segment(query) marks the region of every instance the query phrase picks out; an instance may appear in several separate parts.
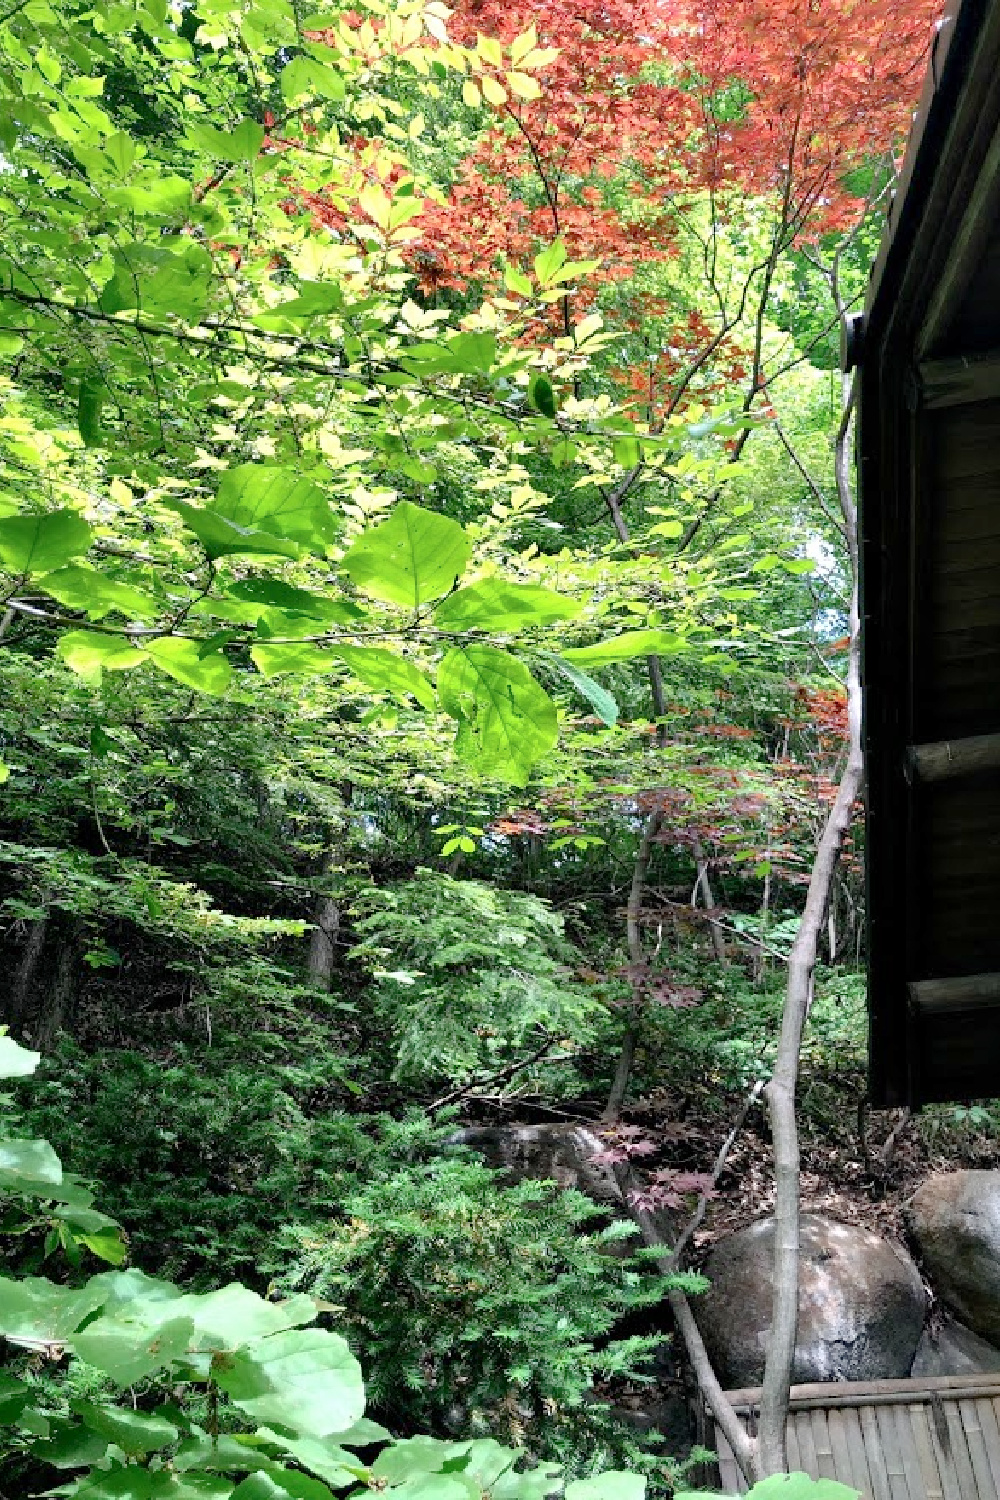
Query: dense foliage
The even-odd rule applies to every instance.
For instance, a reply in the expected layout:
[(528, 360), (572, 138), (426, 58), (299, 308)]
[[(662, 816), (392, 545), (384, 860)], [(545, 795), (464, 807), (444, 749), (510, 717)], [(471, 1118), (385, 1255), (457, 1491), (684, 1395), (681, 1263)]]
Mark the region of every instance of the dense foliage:
[[(91, 1496), (327, 1500), (332, 1490), (393, 1489), (414, 1500), (631, 1500), (683, 1484), (698, 1461), (634, 1419), (642, 1398), (680, 1380), (663, 1296), (700, 1278), (637, 1248), (628, 1206), (646, 1202), (681, 1221), (716, 1192), (710, 1166), (735, 1106), (771, 1068), (784, 971), (820, 829), (843, 764), (847, 572), (831, 442), (843, 419), (835, 352), (839, 320), (861, 291), (936, 6), (837, 3), (500, 6), (397, 0), (318, 5), (19, 0), (0, 14), (0, 781), (0, 949), (10, 980), (0, 1058), (11, 1078), (40, 1071), (4, 1108), (0, 1408), (8, 1433), (0, 1485)], [(859, 830), (832, 891), (805, 1061), (804, 1140), (843, 1135), (864, 1096)], [(516, 1122), (596, 1130), (610, 1181), (640, 1175), (614, 1212), (571, 1189), (489, 1167), (455, 1136), (463, 1125)], [(752, 1493), (837, 1498), (792, 1476)]]

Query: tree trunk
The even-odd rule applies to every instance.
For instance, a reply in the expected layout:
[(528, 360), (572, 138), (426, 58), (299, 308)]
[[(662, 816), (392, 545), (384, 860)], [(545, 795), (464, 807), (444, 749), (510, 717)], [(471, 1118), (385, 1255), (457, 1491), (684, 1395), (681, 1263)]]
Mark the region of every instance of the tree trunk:
[(641, 969), (644, 960), (641, 923), (641, 910), (646, 878), (654, 840), (662, 821), (662, 814), (658, 809), (649, 815), (644, 826), (636, 858), (627, 909), (627, 938), (631, 984), (633, 996), (630, 1020), (624, 1037), (617, 1067), (603, 1118), (607, 1122), (615, 1122), (619, 1118), (628, 1087), (643, 1010), (644, 978)]
[(715, 899), (710, 880), (708, 861), (699, 834), (695, 831), (692, 842), (692, 851), (695, 859), (697, 876), (709, 916), (709, 925), (714, 957), (723, 966), (727, 961), (727, 955), (722, 927), (712, 914), (715, 909)]
[(819, 844), (810, 877), (805, 907), (790, 957), (785, 1003), (775, 1070), (765, 1092), (770, 1110), (775, 1162), (775, 1248), (772, 1323), (762, 1388), (759, 1430), (759, 1468), (762, 1476), (786, 1470), (785, 1430), (797, 1324), (799, 1269), (799, 1146), (794, 1108), (802, 1031), (811, 1000), (818, 946), (840, 852), (862, 784), (861, 704), (857, 521), (851, 484), (847, 444), (853, 403), (853, 387), (845, 391), (844, 414), (837, 439), (836, 474), (852, 574), (847, 692), (849, 741), (847, 762)]
[(44, 1054), (50, 1050), (57, 1036), (67, 1025), (71, 1018), (76, 992), (76, 961), (77, 957), (76, 924), (72, 919), (67, 919), (64, 924), (57, 925), (53, 936), (54, 955), (49, 982), (42, 996), (32, 1028), (33, 1045)]
[(37, 987), (49, 921), (47, 915), (37, 919), (29, 924), (26, 944), (14, 977), (7, 1009), (7, 1020), (9, 1025), (23, 1034), (27, 1022), (32, 1009), (32, 998)]
[[(332, 985), (337, 943), (340, 929), (341, 913), (339, 903), (332, 895), (325, 893), (318, 896), (314, 911), (307, 966), (308, 980), (319, 988), (329, 991)], [(339, 826), (329, 825), (326, 834), (326, 846), (320, 871), (324, 877), (332, 875), (341, 863), (341, 846), (346, 839), (347, 811), (352, 802), (353, 786), (349, 782), (340, 787), (344, 813)]]

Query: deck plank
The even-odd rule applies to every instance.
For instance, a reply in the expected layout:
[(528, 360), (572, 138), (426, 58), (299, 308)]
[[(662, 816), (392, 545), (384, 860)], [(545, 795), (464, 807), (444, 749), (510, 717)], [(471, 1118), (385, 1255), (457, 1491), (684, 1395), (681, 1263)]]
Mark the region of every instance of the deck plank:
[(999, 1500), (994, 1485), (985, 1442), (975, 1402), (971, 1400), (962, 1400), (957, 1403), (965, 1430), (975, 1479), (977, 1500)]
[[(845, 1484), (851, 1484), (853, 1467), (851, 1452), (848, 1444), (847, 1429), (844, 1410), (834, 1409), (827, 1413), (827, 1421), (834, 1472), (832, 1477)], [(856, 1487), (862, 1488), (860, 1481)]]
[(858, 1409), (872, 1483), (872, 1500), (892, 1500), (891, 1490), (876, 1417), (876, 1410), (874, 1406), (863, 1406)]
[(996, 1401), (985, 1398), (978, 1398), (975, 1403), (984, 1437), (995, 1489), (1000, 1493), (1000, 1423), (997, 1416)]
[(811, 1413), (811, 1422), (816, 1458), (817, 1469), (815, 1477), (819, 1478), (836, 1479), (836, 1474), (830, 1437), (827, 1412), (818, 1408)]
[(900, 1451), (894, 1411), (891, 1406), (875, 1406), (874, 1412), (886, 1468), (890, 1493), (892, 1500), (912, 1500)]
[(925, 1490), (918, 1453), (912, 1415), (912, 1407), (908, 1405), (896, 1405), (893, 1410), (896, 1422), (901, 1457), (911, 1500), (924, 1500)]
[(812, 1413), (807, 1411), (800, 1414), (797, 1421), (797, 1433), (799, 1445), (801, 1471), (806, 1473), (812, 1478), (818, 1478), (817, 1457), (814, 1436), (810, 1418)]
[(952, 1459), (958, 1483), (958, 1491), (963, 1500), (976, 1495), (976, 1482), (970, 1456), (966, 1432), (956, 1402), (950, 1401), (943, 1404), (949, 1439)]
[(842, 1477), (843, 1481), (861, 1490), (862, 1494), (867, 1497), (875, 1497), (875, 1485), (869, 1464), (859, 1412), (855, 1409), (847, 1408), (842, 1410), (836, 1410), (830, 1413), (831, 1421), (835, 1415), (843, 1420), (845, 1435), (849, 1457), (849, 1462)]
[(945, 1493), (944, 1483), (932, 1442), (927, 1403), (915, 1403), (909, 1408), (911, 1426), (916, 1454), (920, 1470), (925, 1500), (947, 1500)]

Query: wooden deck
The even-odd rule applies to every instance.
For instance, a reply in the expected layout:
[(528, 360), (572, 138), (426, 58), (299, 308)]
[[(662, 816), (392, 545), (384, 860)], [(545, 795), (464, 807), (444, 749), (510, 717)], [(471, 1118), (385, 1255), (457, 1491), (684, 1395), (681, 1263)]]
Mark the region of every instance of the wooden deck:
[[(1000, 1374), (853, 1383), (801, 1385), (792, 1389), (787, 1432), (789, 1468), (817, 1478), (831, 1478), (858, 1489), (866, 1500), (1000, 1500)], [(723, 1489), (729, 1493), (747, 1492), (726, 1440), (717, 1432), (713, 1441), (718, 1450)], [(728, 1393), (745, 1425), (755, 1422), (760, 1390), (743, 1390)]]

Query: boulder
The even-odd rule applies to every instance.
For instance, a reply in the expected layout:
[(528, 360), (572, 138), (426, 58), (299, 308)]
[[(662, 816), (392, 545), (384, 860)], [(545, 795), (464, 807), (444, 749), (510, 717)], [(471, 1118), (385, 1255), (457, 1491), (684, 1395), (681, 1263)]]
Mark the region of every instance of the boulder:
[(594, 1129), (581, 1125), (548, 1124), (470, 1127), (456, 1132), (453, 1141), (470, 1147), (482, 1155), (490, 1166), (503, 1170), (511, 1182), (527, 1179), (553, 1180), (563, 1188), (574, 1188), (618, 1216), (628, 1216), (611, 1166), (594, 1159), (605, 1149), (606, 1144)]
[[(856, 1381), (907, 1377), (920, 1337), (926, 1310), (926, 1295), (915, 1265), (900, 1247), (869, 1231), (813, 1215), (802, 1216), (798, 1336), (792, 1375), (793, 1382)], [(724, 1385), (735, 1389), (760, 1385), (771, 1320), (774, 1220), (767, 1218), (718, 1242), (703, 1269), (712, 1284), (709, 1292), (695, 1300), (694, 1308), (708, 1351)]]
[(920, 1340), (911, 1371), (912, 1377), (960, 1376), (1000, 1372), (1000, 1350), (954, 1319), (947, 1318), (938, 1330), (926, 1329)]
[(908, 1204), (909, 1222), (929, 1279), (940, 1297), (972, 1331), (995, 1344), (1000, 1344), (1000, 1171), (964, 1170), (933, 1175), (922, 1184)]

